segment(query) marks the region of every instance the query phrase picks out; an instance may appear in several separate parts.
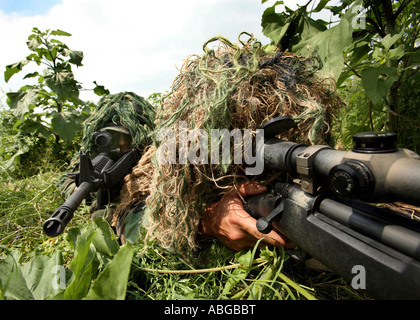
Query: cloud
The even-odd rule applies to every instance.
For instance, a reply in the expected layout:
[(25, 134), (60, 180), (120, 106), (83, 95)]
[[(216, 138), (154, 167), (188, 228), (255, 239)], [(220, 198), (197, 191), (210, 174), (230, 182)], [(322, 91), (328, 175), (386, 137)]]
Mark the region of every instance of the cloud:
[[(113, 93), (124, 91), (133, 91), (146, 97), (154, 92), (163, 92), (169, 89), (183, 62), (190, 54), (202, 54), (202, 44), (214, 35), (223, 35), (235, 43), (240, 32), (245, 31), (250, 32), (265, 43), (270, 42), (261, 33), (260, 20), (265, 7), (257, 0), (172, 0), (150, 1), (118, 0), (63, 0), (61, 4), (53, 6), (47, 14), (30, 16), (9, 15), (0, 11), (0, 28), (2, 36), (3, 49), (0, 53), (0, 67), (2, 71), (7, 64), (13, 63), (27, 56), (29, 52), (26, 46), (26, 40), (34, 26), (42, 30), (49, 29), (61, 29), (72, 34), (72, 37), (62, 39), (72, 50), (80, 50), (84, 52), (83, 67), (74, 70), (78, 81), (82, 82), (84, 87), (93, 88), (93, 81), (105, 86)], [(16, 74), (6, 85), (2, 79), (0, 87), (16, 90), (22, 84), (20, 74)], [(82, 98), (98, 101), (97, 97), (91, 93), (85, 93)]]

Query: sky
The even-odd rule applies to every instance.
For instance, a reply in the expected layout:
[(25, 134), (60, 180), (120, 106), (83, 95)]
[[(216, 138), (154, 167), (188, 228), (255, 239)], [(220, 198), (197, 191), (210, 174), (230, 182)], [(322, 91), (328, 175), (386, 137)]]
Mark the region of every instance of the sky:
[[(238, 36), (243, 31), (251, 33), (264, 44), (271, 42), (261, 33), (261, 18), (265, 9), (274, 4), (276, 0), (270, 0), (263, 4), (258, 0), (159, 0), (153, 1), (122, 0), (0, 0), (0, 36), (2, 47), (0, 51), (0, 88), (5, 92), (17, 90), (30, 80), (22, 80), (24, 75), (33, 70), (27, 65), (22, 72), (16, 74), (5, 84), (3, 75), (6, 65), (18, 62), (31, 53), (25, 44), (34, 26), (43, 31), (59, 29), (72, 34), (72, 37), (59, 37), (70, 49), (84, 52), (83, 66), (78, 68), (74, 67), (75, 79), (82, 83), (83, 88), (94, 89), (93, 81), (105, 86), (112, 93), (131, 91), (146, 98), (152, 93), (169, 91), (185, 59), (192, 54), (203, 55), (202, 44), (214, 36), (223, 36), (236, 43)], [(81, 93), (81, 99), (97, 102), (99, 98), (91, 90)], [(305, 4), (308, 0), (284, 0), (285, 4), (295, 9), (297, 4)]]

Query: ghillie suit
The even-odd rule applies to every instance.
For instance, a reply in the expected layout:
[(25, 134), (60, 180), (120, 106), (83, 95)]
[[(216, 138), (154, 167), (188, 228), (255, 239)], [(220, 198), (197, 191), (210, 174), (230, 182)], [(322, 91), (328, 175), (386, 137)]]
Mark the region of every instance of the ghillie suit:
[[(103, 96), (98, 102), (97, 107), (85, 121), (81, 148), (85, 151), (90, 151), (92, 159), (96, 154), (94, 144), (93, 133), (106, 127), (117, 126), (124, 126), (133, 140), (132, 144), (141, 151), (152, 142), (150, 135), (154, 128), (155, 114), (154, 107), (143, 98), (131, 92), (121, 92), (121, 93)], [(66, 173), (61, 176), (57, 186), (64, 198), (68, 198), (73, 192), (76, 187), (74, 179), (75, 174), (79, 169), (79, 152), (73, 158), (70, 164), (70, 167)]]
[(103, 96), (99, 101), (96, 109), (84, 123), (84, 132), (82, 142), (82, 147), (86, 150), (92, 151), (92, 140), (93, 133), (105, 127), (114, 126), (122, 126), (126, 128), (133, 140), (133, 145), (141, 151), (152, 142), (149, 132), (153, 131), (155, 118), (155, 111), (152, 105), (143, 98), (131, 92), (123, 92), (116, 94)]
[[(304, 143), (324, 143), (328, 140), (331, 121), (335, 110), (342, 104), (334, 92), (334, 83), (318, 75), (319, 64), (316, 59), (306, 58), (288, 52), (265, 53), (260, 43), (251, 36), (249, 40), (236, 45), (222, 37), (212, 38), (203, 45), (204, 55), (188, 57), (174, 82), (172, 91), (162, 102), (157, 111), (157, 132), (162, 129), (173, 129), (176, 135), (177, 149), (177, 160), (179, 155), (179, 127), (181, 123), (187, 126), (188, 130), (203, 129), (210, 135), (210, 129), (257, 129), (262, 123), (275, 117), (287, 115), (294, 117), (298, 123), (298, 128), (292, 136), (284, 137)], [(143, 201), (147, 196), (145, 210), (150, 219), (147, 225), (147, 239), (157, 239), (159, 245), (188, 257), (198, 247), (197, 232), (199, 221), (207, 205), (220, 199), (222, 194), (240, 182), (257, 177), (259, 182), (264, 182), (265, 176), (246, 177), (242, 165), (232, 164), (159, 164), (156, 158), (156, 151), (161, 142), (155, 139), (155, 144), (149, 148), (131, 174), (126, 177), (122, 193), (122, 201), (117, 211), (121, 213)], [(207, 46), (218, 40), (221, 44), (215, 49), (211, 49)], [(188, 150), (194, 145), (195, 141), (189, 141)]]

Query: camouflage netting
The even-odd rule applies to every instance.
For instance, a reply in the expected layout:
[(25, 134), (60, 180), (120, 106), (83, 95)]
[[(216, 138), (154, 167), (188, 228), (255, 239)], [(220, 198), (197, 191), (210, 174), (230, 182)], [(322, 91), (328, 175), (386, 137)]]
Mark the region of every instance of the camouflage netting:
[[(273, 118), (286, 115), (294, 117), (298, 123), (298, 130), (284, 138), (308, 144), (328, 143), (330, 126), (334, 113), (341, 105), (341, 101), (334, 92), (334, 82), (318, 74), (319, 64), (316, 59), (306, 58), (286, 52), (265, 53), (260, 42), (244, 32), (239, 39), (245, 35), (249, 36), (249, 41), (234, 44), (222, 37), (215, 37), (206, 42), (203, 47), (204, 52), (202, 56), (193, 55), (187, 59), (173, 85), (173, 89), (169, 95), (163, 99), (157, 113), (157, 130), (170, 127), (177, 135), (180, 121), (186, 121), (189, 130), (198, 128), (206, 130), (210, 138), (210, 129), (256, 129), (264, 122)], [(224, 192), (241, 182), (254, 177), (245, 177), (242, 165), (202, 164), (157, 164), (155, 152), (160, 143), (156, 141), (144, 155), (139, 164), (125, 180), (123, 191), (123, 201), (118, 209), (118, 213), (138, 203), (146, 196), (146, 212), (151, 216), (147, 236), (151, 239), (155, 239), (164, 247), (182, 254), (188, 254), (198, 247), (196, 240), (199, 221), (207, 205), (212, 202), (217, 201)], [(214, 41), (220, 44), (214, 49), (209, 47)], [(265, 176), (257, 176), (259, 182), (264, 182)]]

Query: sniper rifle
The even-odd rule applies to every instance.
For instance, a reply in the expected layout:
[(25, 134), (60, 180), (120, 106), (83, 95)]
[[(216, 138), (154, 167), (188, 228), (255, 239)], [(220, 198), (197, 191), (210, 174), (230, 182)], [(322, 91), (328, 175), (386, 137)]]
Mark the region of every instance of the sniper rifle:
[(311, 256), (348, 281), (353, 281), (356, 277), (355, 270), (364, 272), (357, 275), (357, 288), (365, 289), (373, 297), (379, 299), (420, 299), (420, 221), (373, 204), (378, 203), (399, 201), (418, 206), (420, 202), (420, 159), (419, 155), (407, 149), (396, 148), (396, 134), (387, 132), (373, 132), (358, 134), (353, 137), (354, 145), (352, 151), (341, 151), (320, 145), (308, 146), (278, 139), (276, 135), (286, 132), (296, 126), (292, 118), (280, 117), (267, 122), (260, 128), (264, 130), (264, 150), (259, 152), (264, 155), (264, 168), (287, 172), (294, 179), (291, 183), (276, 182), (269, 192), (245, 198), (245, 210), (257, 220), (257, 229), (265, 234), (272, 230), (274, 221), (278, 222), (278, 228), (306, 254)]

